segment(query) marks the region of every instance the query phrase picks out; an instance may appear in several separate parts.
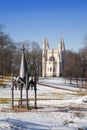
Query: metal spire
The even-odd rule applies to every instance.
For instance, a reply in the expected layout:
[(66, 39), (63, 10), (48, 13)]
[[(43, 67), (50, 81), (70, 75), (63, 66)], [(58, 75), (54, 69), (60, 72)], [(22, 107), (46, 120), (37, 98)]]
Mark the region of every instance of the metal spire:
[(25, 49), (23, 44), (22, 51), (22, 53), (21, 62), (19, 75), (20, 78), (25, 79), (28, 72), (27, 71), (27, 65), (25, 55), (25, 51), (24, 53)]

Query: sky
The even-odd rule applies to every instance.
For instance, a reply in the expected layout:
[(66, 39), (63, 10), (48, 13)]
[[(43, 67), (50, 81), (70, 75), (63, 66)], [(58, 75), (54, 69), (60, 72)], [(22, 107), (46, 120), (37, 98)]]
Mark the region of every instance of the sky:
[(78, 51), (79, 49), (84, 47), (84, 38), (87, 33), (87, 0), (0, 0), (0, 24), (2, 24), (6, 27), (4, 27), (4, 31), (16, 42), (22, 41), (20, 42), (27, 41), (33, 41), (37, 42), (42, 48), (43, 41), (46, 36), (48, 39), (50, 48), (54, 49), (58, 47), (58, 44), (61, 36), (62, 38), (63, 36), (65, 44), (65, 48), (69, 50)]

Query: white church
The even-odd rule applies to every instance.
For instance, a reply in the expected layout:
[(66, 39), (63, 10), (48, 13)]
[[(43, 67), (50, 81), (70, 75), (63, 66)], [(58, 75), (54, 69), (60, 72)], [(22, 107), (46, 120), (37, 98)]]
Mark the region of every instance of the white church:
[(47, 39), (45, 38), (43, 43), (42, 52), (42, 77), (58, 77), (62, 76), (63, 71), (64, 67), (64, 54), (65, 50), (64, 39), (60, 38), (59, 44), (57, 49), (49, 49), (49, 44)]

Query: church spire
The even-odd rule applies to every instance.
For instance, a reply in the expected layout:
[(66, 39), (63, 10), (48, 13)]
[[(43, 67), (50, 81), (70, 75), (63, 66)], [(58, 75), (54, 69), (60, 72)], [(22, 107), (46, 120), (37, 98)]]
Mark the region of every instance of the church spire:
[(61, 51), (65, 51), (65, 49), (64, 38), (63, 38), (60, 36), (59, 49)]
[(46, 37), (46, 49), (50, 48), (49, 47), (48, 39)]
[(65, 50), (64, 38), (62, 38), (62, 51), (66, 51)]
[(62, 39), (60, 35), (59, 47), (59, 51), (62, 51)]
[(48, 49), (49, 47), (48, 40), (45, 36), (43, 44), (43, 49)]

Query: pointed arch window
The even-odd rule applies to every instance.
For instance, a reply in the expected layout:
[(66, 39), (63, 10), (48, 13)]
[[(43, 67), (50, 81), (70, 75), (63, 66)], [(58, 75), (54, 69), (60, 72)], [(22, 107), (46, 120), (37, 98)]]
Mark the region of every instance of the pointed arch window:
[(50, 68), (50, 73), (52, 70), (52, 68)]
[(55, 61), (55, 59), (52, 55), (49, 59), (49, 61)]

